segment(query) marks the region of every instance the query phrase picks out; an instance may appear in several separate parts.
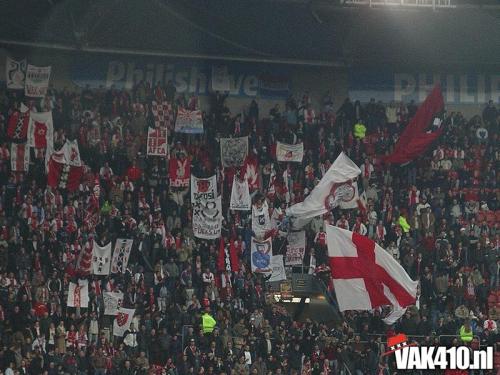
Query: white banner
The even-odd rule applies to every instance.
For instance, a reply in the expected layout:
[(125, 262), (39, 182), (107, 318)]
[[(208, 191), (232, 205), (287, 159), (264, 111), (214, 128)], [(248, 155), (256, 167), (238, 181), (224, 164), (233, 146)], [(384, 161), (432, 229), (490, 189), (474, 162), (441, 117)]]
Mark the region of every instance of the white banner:
[(110, 315), (114, 316), (117, 315), (118, 311), (121, 306), (123, 299), (124, 294), (121, 292), (103, 292), (104, 308), (104, 315)]
[(272, 273), (271, 261), (272, 253), (272, 240), (271, 238), (261, 241), (257, 239), (252, 237), (251, 244), (251, 268), (252, 272), (257, 273), (269, 274)]
[(304, 153), (303, 143), (293, 145), (277, 142), (276, 151), (276, 156), (278, 161), (283, 162), (302, 162)]
[(28, 60), (24, 59), (20, 61), (17, 61), (7, 56), (6, 61), (6, 85), (8, 89), (24, 89), (25, 85), (25, 81), (27, 66), (27, 61)]
[(283, 255), (273, 255), (271, 258), (271, 276), (268, 280), (268, 282), (275, 282), (279, 281), (286, 280), (286, 274), (283, 259)]
[(221, 91), (219, 92), (229, 91), (231, 88), (230, 75), (229, 77), (228, 67), (225, 65), (213, 65), (212, 68), (211, 85), (213, 91)]
[(111, 257), (112, 250), (111, 246), (111, 242), (103, 247), (99, 246), (94, 240), (94, 243), (92, 253), (92, 273), (96, 275), (110, 275)]
[(217, 184), (215, 175), (209, 178), (197, 178), (191, 174), (191, 200), (193, 211), (193, 232), (196, 237), (204, 239), (214, 239), (219, 238), (221, 234), (222, 218), (222, 212), (221, 197), (217, 195)]
[(77, 284), (70, 282), (68, 291), (67, 302), (67, 307), (75, 307), (88, 308), (89, 300), (89, 295), (88, 280), (79, 280)]
[(224, 167), (238, 167), (243, 165), (248, 154), (248, 137), (240, 137), (236, 138), (220, 138), (221, 162)]
[(204, 131), (203, 126), (203, 122), (202, 113), (200, 110), (192, 111), (181, 108), (179, 108), (177, 114), (175, 126), (175, 132), (194, 134), (202, 134)]
[(287, 238), (288, 243), (287, 248), (285, 263), (287, 265), (302, 265), (305, 252), (306, 244), (306, 240), (305, 231), (301, 231), (297, 232), (289, 232)]
[(14, 172), (26, 172), (29, 170), (30, 154), (30, 148), (25, 144), (20, 144), (12, 143), (10, 153), (11, 151), (11, 170)]
[(125, 273), (127, 266), (132, 247), (133, 243), (133, 239), (117, 239), (115, 246), (111, 266), (111, 273)]
[(135, 313), (135, 309), (131, 309), (119, 308), (115, 317), (113, 325), (113, 336), (123, 337), (124, 333), (129, 329)]
[(267, 232), (272, 229), (271, 224), (269, 213), (269, 209), (266, 199), (259, 209), (255, 203), (252, 207), (252, 229), (254, 233), (257, 238), (263, 238)]
[(47, 92), (49, 84), (51, 72), (51, 66), (45, 67), (39, 67), (28, 64), (27, 69), (25, 81), (25, 95), (29, 97), (44, 97)]
[(158, 156), (167, 157), (168, 153), (167, 132), (167, 127), (160, 127), (158, 128), (148, 128), (147, 153), (148, 156)]
[(231, 210), (247, 211), (251, 211), (251, 197), (250, 197), (248, 181), (246, 180), (241, 181), (234, 175), (231, 194), (230, 207)]

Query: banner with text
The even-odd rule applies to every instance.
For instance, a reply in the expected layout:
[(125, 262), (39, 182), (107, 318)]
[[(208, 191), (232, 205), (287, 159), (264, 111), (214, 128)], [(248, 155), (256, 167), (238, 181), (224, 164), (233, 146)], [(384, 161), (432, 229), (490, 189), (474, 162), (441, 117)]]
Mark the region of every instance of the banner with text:
[(500, 72), (486, 72), (482, 73), (468, 72), (449, 73), (431, 72), (393, 72), (374, 70), (361, 70), (349, 72), (349, 95), (352, 99), (367, 102), (372, 98), (388, 103), (392, 101), (401, 102), (409, 102), (413, 100), (417, 103), (423, 102), (436, 84), (440, 82), (445, 103), (456, 105), (481, 105), (491, 100), (496, 104), (500, 104)]
[(216, 175), (209, 178), (198, 178), (191, 175), (191, 201), (193, 209), (193, 232), (196, 237), (204, 239), (214, 239), (219, 238), (221, 234), (222, 218), (222, 212), (221, 197), (217, 195), (217, 190)]
[(25, 95), (29, 97), (44, 97), (47, 93), (48, 88), (50, 79), (51, 71), (51, 66), (45, 67), (39, 67), (32, 65), (28, 64), (26, 73), (25, 84)]

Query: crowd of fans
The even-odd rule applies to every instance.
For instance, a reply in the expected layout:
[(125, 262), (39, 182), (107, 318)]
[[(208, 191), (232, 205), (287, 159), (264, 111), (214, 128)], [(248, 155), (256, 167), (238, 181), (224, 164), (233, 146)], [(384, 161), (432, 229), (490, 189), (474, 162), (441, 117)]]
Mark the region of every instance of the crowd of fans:
[[(18, 91), (0, 91), (0, 180), (4, 181), (0, 190), (0, 372), (4, 374), (217, 374), (255, 375), (280, 374), (392, 374), (390, 359), (383, 356), (387, 334), (401, 331), (422, 343), (493, 345), (498, 341), (500, 240), (497, 174), (500, 158), (498, 143), (499, 112), (490, 101), (481, 116), (465, 119), (460, 112), (443, 114), (444, 133), (428, 153), (405, 166), (385, 166), (379, 157), (389, 153), (417, 109), (416, 104), (345, 101), (336, 113), (331, 97), (325, 94), (321, 108), (312, 106), (308, 93), (299, 98), (290, 96), (283, 107), (277, 105), (267, 114), (260, 113), (258, 100), (252, 100), (242, 113), (231, 113), (222, 94), (214, 93), (204, 112), (204, 135), (169, 134), (170, 156), (189, 159), (192, 173), (200, 178), (217, 174), (223, 196), (224, 219), (222, 234), (227, 245), (234, 240), (240, 264), (238, 273), (221, 273), (217, 266), (219, 242), (193, 238), (188, 190), (169, 187), (168, 160), (146, 155), (147, 127), (153, 125), (150, 102), (167, 100), (176, 107), (199, 109), (198, 97), (178, 94), (172, 82), (152, 87), (142, 81), (131, 90), (85, 88), (80, 93), (53, 89), (41, 100), (25, 99)], [(360, 166), (359, 188), (367, 197), (366, 209), (344, 210), (336, 209), (308, 224), (305, 265), (313, 269), (327, 263), (323, 225), (330, 223), (371, 237), (391, 253), (420, 284), (417, 302), (393, 328), (384, 325), (381, 318), (385, 312), (347, 312), (340, 323), (324, 323), (303, 319), (296, 320), (281, 306), (268, 297), (266, 281), (250, 272), (251, 215), (229, 211), (230, 178), (221, 178), (236, 171), (220, 168), (218, 137), (249, 135), (249, 153), (259, 159), (260, 195), (266, 198), (272, 211), (303, 200), (342, 150)], [(6, 126), (9, 115), (23, 103), (34, 109), (53, 112), (56, 149), (67, 139), (77, 139), (83, 161), (89, 166), (77, 192), (47, 188), (43, 154), (33, 154), (28, 173), (11, 172)], [(93, 241), (103, 244), (125, 237), (135, 239), (126, 273), (107, 276), (80, 275), (77, 266), (80, 252)], [(122, 306), (137, 309), (132, 325), (123, 337), (112, 336), (113, 317), (103, 315), (103, 291), (123, 291)], [(292, 144), (304, 141), (305, 153), (303, 163), (278, 164), (270, 154), (276, 141)], [(88, 309), (65, 307), (69, 283), (81, 277), (90, 280), (90, 301)], [(95, 183), (101, 184), (99, 224), (94, 228), (84, 222)], [(213, 318), (216, 327), (206, 329), (203, 316)], [(281, 177), (286, 168), (291, 182), (287, 186)]]

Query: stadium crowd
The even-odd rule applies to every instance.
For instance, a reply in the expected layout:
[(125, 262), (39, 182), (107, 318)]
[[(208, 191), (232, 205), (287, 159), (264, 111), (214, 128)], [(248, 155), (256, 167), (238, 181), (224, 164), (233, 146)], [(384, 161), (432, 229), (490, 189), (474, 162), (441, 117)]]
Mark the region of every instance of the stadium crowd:
[[(224, 219), (222, 232), (226, 245), (235, 240), (241, 270), (236, 273), (221, 273), (217, 266), (219, 242), (193, 238), (188, 190), (169, 187), (168, 161), (146, 155), (147, 127), (153, 123), (150, 102), (166, 100), (176, 107), (199, 108), (199, 98), (177, 93), (173, 82), (153, 87), (141, 81), (131, 90), (85, 88), (80, 92), (52, 89), (42, 101), (25, 98), (16, 91), (0, 90), (0, 181), (0, 370), (1, 374), (165, 374), (264, 375), (285, 374), (393, 374), (384, 343), (390, 333), (403, 332), (421, 343), (494, 345), (498, 342), (500, 238), (497, 174), (500, 158), (498, 143), (499, 112), (490, 101), (481, 115), (466, 120), (459, 112), (443, 114), (444, 133), (428, 153), (404, 166), (385, 166), (379, 157), (389, 153), (418, 107), (413, 103), (352, 102), (347, 98), (338, 111), (327, 93), (320, 108), (314, 108), (307, 93), (300, 97), (289, 96), (284, 107), (277, 105), (267, 114), (261, 113), (258, 101), (253, 99), (241, 113), (231, 113), (224, 94), (215, 93), (204, 110), (204, 135), (169, 134), (170, 156), (189, 160), (193, 175), (205, 177), (215, 174), (222, 183)], [(386, 327), (380, 318), (386, 312), (347, 312), (339, 325), (296, 320), (267, 294), (266, 280), (250, 271), (250, 214), (228, 210), (231, 178), (220, 178), (235, 172), (221, 168), (218, 137), (249, 135), (249, 152), (259, 159), (260, 188), (255, 197), (264, 196), (272, 209), (286, 208), (286, 202), (300, 202), (309, 193), (342, 150), (361, 167), (360, 189), (366, 196), (366, 206), (351, 210), (335, 209), (323, 217), (316, 218), (308, 225), (305, 264), (311, 271), (328, 263), (323, 229), (326, 222), (369, 236), (389, 251), (420, 284), (417, 302), (394, 327)], [(78, 140), (81, 156), (88, 167), (79, 189), (74, 193), (48, 188), (43, 155), (33, 155), (28, 173), (11, 172), (6, 120), (23, 103), (40, 111), (53, 110), (55, 146), (61, 146), (66, 138)], [(77, 265), (80, 253), (92, 240), (102, 244), (124, 237), (135, 239), (126, 273), (106, 276), (80, 275)], [(123, 306), (137, 309), (130, 329), (121, 338), (112, 335), (113, 317), (103, 314), (103, 291), (123, 291)], [(86, 277), (91, 284), (89, 309), (66, 307), (69, 282)], [(305, 153), (303, 163), (277, 163), (271, 154), (275, 141), (291, 144), (304, 141)], [(101, 185), (99, 222), (95, 228), (84, 221), (95, 183)], [(287, 168), (291, 190), (286, 191), (281, 175)]]

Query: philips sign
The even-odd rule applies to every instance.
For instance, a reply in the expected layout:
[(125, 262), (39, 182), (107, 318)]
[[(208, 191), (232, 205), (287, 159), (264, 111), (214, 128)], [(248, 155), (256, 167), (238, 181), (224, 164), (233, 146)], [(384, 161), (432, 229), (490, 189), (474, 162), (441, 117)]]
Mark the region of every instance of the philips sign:
[(408, 102), (412, 100), (416, 102), (422, 102), (435, 84), (440, 83), (442, 88), (444, 99), (447, 104), (466, 105), (481, 105), (491, 100), (495, 103), (500, 103), (500, 74), (482, 73), (467, 74), (463, 73), (458, 74), (416, 73), (359, 72), (352, 72), (349, 76), (349, 94), (352, 100), (358, 100), (366, 102), (373, 98), (387, 102), (394, 100)]

